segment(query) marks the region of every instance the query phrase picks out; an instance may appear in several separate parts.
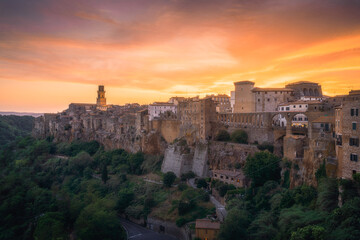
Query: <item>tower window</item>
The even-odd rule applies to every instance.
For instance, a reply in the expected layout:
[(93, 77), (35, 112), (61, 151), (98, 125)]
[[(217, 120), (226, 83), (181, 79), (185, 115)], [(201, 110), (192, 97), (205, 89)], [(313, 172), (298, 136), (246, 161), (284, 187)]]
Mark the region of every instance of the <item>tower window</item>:
[(356, 130), (357, 128), (357, 124), (358, 123), (354, 122), (352, 124), (352, 130)]

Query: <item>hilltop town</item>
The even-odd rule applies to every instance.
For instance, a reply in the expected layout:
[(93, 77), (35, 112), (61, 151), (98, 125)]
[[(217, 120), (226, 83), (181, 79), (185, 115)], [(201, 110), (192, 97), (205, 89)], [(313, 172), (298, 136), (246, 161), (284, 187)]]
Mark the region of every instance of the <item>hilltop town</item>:
[[(117, 105), (107, 105), (104, 86), (99, 86), (96, 104), (71, 103), (68, 109), (56, 114), (46, 114), (36, 119), (33, 134), (36, 138), (54, 137), (54, 141), (96, 140), (108, 149), (122, 148), (128, 151), (163, 155), (162, 172), (172, 171), (178, 176), (191, 171), (200, 177), (212, 177), (241, 186), (247, 182), (238, 166), (243, 166), (248, 156), (258, 151), (263, 146), (270, 146), (274, 154), (293, 163), (290, 172), (291, 187), (305, 183), (315, 185), (315, 173), (321, 164), (325, 164), (328, 176), (340, 178), (351, 178), (353, 174), (360, 171), (359, 154), (359, 121), (360, 91), (350, 91), (348, 95), (330, 97), (323, 95), (321, 86), (317, 83), (304, 81), (288, 84), (283, 88), (260, 88), (250, 81), (235, 82), (230, 97), (226, 95), (213, 95), (202, 98), (171, 97), (168, 102), (155, 102), (149, 105), (129, 104), (121, 106)], [(248, 138), (245, 144), (217, 141), (217, 134), (222, 131), (233, 132), (240, 129), (247, 133)]]

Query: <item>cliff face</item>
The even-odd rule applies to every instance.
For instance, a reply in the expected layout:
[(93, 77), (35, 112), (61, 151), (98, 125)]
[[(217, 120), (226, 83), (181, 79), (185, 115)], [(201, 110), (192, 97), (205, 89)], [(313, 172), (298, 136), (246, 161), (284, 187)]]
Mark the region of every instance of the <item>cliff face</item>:
[(158, 132), (150, 132), (142, 127), (142, 122), (138, 120), (137, 108), (131, 109), (112, 108), (106, 111), (94, 110), (88, 111), (81, 107), (75, 110), (70, 108), (59, 114), (45, 114), (44, 116), (36, 118), (33, 132), (33, 136), (37, 138), (44, 138), (48, 136), (52, 136), (56, 142), (70, 142), (75, 140), (88, 141), (95, 140), (104, 145), (105, 149), (110, 149), (121, 148), (131, 152), (136, 152), (141, 151), (150, 154), (161, 154), (165, 151), (166, 144)]
[(212, 141), (209, 145), (209, 165), (211, 169), (233, 169), (235, 166), (235, 164), (240, 164), (241, 167), (244, 166), (246, 159), (248, 155), (252, 155), (260, 150), (254, 145), (242, 144), (224, 142)]

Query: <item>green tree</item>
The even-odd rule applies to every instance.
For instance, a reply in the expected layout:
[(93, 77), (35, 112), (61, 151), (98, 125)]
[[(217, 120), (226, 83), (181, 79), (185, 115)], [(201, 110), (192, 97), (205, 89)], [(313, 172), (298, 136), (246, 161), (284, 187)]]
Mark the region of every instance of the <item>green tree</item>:
[(224, 223), (221, 226), (219, 234), (219, 239), (224, 240), (243, 239), (247, 239), (247, 229), (250, 223), (250, 217), (248, 212), (244, 210), (234, 209), (233, 209), (228, 212), (227, 218), (226, 216)]
[(129, 162), (130, 172), (134, 174), (140, 175), (142, 173), (141, 166), (141, 165), (144, 161), (144, 157), (143, 153), (139, 152), (135, 154), (132, 154), (129, 158)]
[(281, 169), (279, 165), (280, 159), (275, 155), (268, 152), (259, 152), (254, 154), (254, 156), (249, 156), (246, 161), (244, 169), (245, 175), (251, 179), (253, 186), (261, 186), (267, 181), (271, 180), (276, 181), (280, 181), (281, 177), (280, 173)]
[(239, 130), (235, 130), (231, 135), (231, 140), (234, 142), (238, 143), (247, 144), (248, 142), (248, 134), (243, 130), (237, 129)]
[(229, 141), (230, 139), (230, 134), (225, 130), (220, 130), (217, 134), (215, 138), (216, 141)]
[(292, 232), (290, 240), (324, 240), (325, 238), (325, 228), (320, 226), (314, 225), (310, 225), (305, 227), (297, 229), (297, 230), (298, 231)]
[(92, 240), (105, 239), (109, 240), (116, 239), (126, 239), (125, 234), (121, 227), (119, 220), (115, 212), (110, 210), (107, 210), (98, 206), (97, 204), (92, 204), (85, 207), (75, 222), (75, 229), (78, 239), (83, 240)]
[(104, 184), (105, 182), (105, 185), (108, 179), (109, 179), (108, 175), (107, 166), (106, 164), (103, 164), (101, 178)]
[(116, 207), (120, 212), (124, 212), (125, 210), (130, 204), (133, 201), (134, 197), (134, 192), (131, 190), (127, 188), (123, 188), (125, 189), (121, 189), (118, 194), (118, 199)]
[(208, 187), (208, 183), (207, 182), (204, 178), (200, 178), (199, 180), (198, 178), (196, 185), (197, 183), (197, 188), (207, 188)]
[(163, 179), (163, 183), (165, 187), (171, 187), (174, 182), (176, 178), (176, 175), (172, 172), (166, 172), (168, 173), (164, 174)]
[(34, 233), (34, 239), (37, 240), (63, 240), (68, 239), (68, 235), (66, 230), (65, 219), (63, 215), (61, 213), (57, 212), (48, 212), (43, 215), (38, 219)]
[(331, 211), (338, 207), (338, 197), (339, 193), (338, 188), (338, 184), (336, 179), (322, 178), (320, 181), (318, 188), (318, 192), (317, 205), (321, 210), (326, 211)]

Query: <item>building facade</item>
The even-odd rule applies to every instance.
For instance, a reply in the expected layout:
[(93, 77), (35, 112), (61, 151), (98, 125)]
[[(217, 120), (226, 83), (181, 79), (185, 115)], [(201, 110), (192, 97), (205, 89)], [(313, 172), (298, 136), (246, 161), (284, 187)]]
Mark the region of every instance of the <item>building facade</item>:
[(149, 120), (151, 121), (154, 119), (159, 118), (161, 114), (163, 114), (167, 112), (170, 112), (176, 114), (177, 112), (177, 105), (173, 104), (174, 103), (162, 102), (154, 102), (154, 103), (149, 105), (148, 108), (149, 116)]
[(360, 117), (359, 113), (360, 109), (360, 91), (351, 91), (342, 103), (343, 104), (335, 109), (335, 129), (336, 155), (338, 163), (338, 169), (337, 176), (340, 178), (351, 178), (354, 173), (360, 173), (360, 164), (359, 160), (360, 152), (359, 142), (360, 132)]

